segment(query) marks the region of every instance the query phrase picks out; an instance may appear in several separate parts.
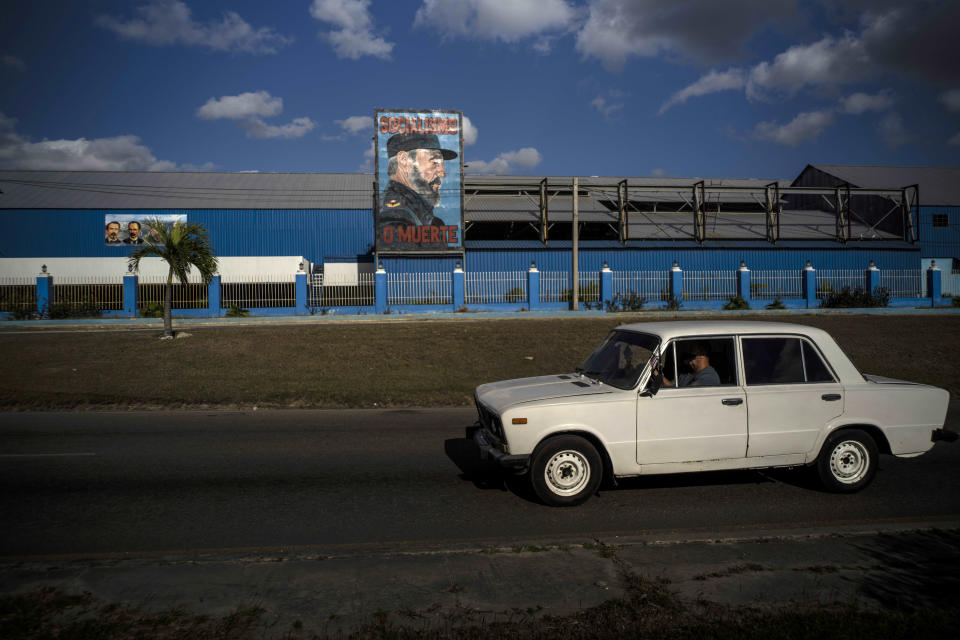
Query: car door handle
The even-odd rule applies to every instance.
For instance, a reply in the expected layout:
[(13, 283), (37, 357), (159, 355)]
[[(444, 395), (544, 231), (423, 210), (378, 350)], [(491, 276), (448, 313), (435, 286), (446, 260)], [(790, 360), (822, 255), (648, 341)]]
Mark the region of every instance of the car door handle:
[(842, 398), (841, 394), (824, 394), (820, 397), (825, 401), (834, 401), (839, 400)]
[(743, 398), (728, 398), (722, 400), (722, 404), (729, 406), (734, 406), (739, 405), (743, 403)]

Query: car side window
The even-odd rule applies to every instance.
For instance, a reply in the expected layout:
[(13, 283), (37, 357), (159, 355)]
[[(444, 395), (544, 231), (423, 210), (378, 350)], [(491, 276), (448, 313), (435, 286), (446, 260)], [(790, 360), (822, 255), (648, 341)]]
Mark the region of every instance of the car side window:
[(731, 386), (737, 384), (735, 345), (733, 337), (703, 337), (701, 338), (681, 338), (670, 343), (664, 355), (662, 369), (667, 387), (704, 387)]
[(808, 341), (802, 341), (804, 362), (807, 382), (833, 382), (834, 378), (829, 369), (823, 361), (816, 349)]
[(743, 338), (742, 343), (746, 385), (789, 384), (812, 382), (833, 382), (833, 377), (816, 350), (806, 341), (792, 337), (764, 337), (760, 338)]

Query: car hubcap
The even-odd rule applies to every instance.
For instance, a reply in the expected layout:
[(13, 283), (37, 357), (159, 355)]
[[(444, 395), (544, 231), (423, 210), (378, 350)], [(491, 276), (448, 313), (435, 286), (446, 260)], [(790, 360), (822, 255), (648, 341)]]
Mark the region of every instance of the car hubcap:
[(553, 493), (563, 496), (576, 495), (586, 486), (590, 478), (590, 467), (588, 461), (577, 451), (569, 450), (559, 452), (552, 457), (546, 466), (544, 473), (547, 485)]
[(833, 449), (830, 460), (830, 469), (833, 476), (837, 481), (846, 484), (852, 484), (861, 480), (866, 474), (869, 467), (869, 454), (863, 445), (856, 441), (845, 441), (840, 443)]

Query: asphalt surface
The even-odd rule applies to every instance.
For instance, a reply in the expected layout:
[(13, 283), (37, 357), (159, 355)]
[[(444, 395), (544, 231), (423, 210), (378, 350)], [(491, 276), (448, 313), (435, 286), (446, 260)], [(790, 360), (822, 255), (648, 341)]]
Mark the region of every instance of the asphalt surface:
[[(905, 596), (922, 603), (960, 587), (960, 444), (938, 443), (931, 452), (914, 459), (883, 458), (875, 483), (860, 494), (841, 496), (819, 492), (798, 472), (728, 472), (629, 479), (575, 509), (552, 509), (534, 502), (522, 484), (481, 473), (461, 432), (475, 418), (471, 409), (381, 411), (0, 413), (0, 593), (17, 593), (47, 585), (153, 608), (181, 605), (201, 612), (226, 614), (245, 603), (258, 603), (282, 621), (308, 619), (314, 629), (360, 624), (377, 611), (421, 611), (427, 617), (459, 613), (508, 616), (525, 607), (544, 613), (568, 613), (624, 594), (624, 569), (667, 581), (685, 597), (726, 603), (855, 600), (875, 607)], [(960, 402), (952, 401), (947, 428), (960, 431)], [(619, 563), (597, 550), (598, 543), (615, 547)]]

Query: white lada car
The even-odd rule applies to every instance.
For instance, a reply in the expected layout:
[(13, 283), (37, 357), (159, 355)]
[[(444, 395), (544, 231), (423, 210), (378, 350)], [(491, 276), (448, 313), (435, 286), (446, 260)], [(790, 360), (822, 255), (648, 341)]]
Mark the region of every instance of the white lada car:
[(480, 447), (482, 456), (530, 477), (534, 491), (547, 505), (564, 506), (580, 504), (596, 492), (604, 476), (609, 478), (701, 471), (812, 465), (827, 490), (852, 493), (872, 482), (880, 453), (912, 458), (929, 450), (937, 439), (954, 440), (957, 434), (942, 430), (950, 396), (944, 389), (860, 373), (827, 332), (806, 326), (771, 322), (679, 321), (631, 324), (615, 328), (575, 372), (483, 384), (475, 390), (479, 423), (467, 431)]

